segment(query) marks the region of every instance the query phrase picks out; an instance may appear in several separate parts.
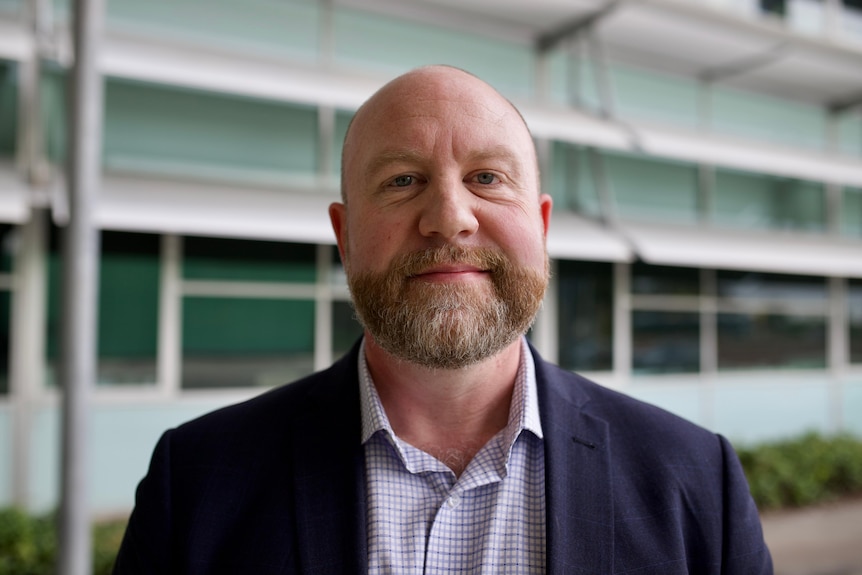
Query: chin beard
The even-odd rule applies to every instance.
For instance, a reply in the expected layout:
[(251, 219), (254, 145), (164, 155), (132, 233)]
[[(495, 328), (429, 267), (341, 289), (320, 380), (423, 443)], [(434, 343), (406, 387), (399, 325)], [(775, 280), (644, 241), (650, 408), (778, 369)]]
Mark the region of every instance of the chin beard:
[[(495, 250), (444, 246), (405, 254), (397, 258), (382, 272), (348, 273), (348, 278), (354, 306), (359, 320), (381, 348), (398, 358), (429, 368), (456, 369), (471, 365), (495, 355), (527, 331), (532, 324), (543, 299), (548, 280), (548, 261), (546, 257), (543, 271), (515, 266), (501, 253)], [(489, 281), (442, 283), (426, 282), (412, 277), (433, 266), (449, 263), (464, 264), (487, 270)]]

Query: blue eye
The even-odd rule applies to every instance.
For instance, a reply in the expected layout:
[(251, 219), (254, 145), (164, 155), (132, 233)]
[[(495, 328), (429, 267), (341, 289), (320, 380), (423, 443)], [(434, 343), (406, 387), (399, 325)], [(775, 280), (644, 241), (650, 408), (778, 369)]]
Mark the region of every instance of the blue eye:
[(481, 184), (493, 184), (496, 178), (494, 174), (486, 172), (476, 175), (476, 181)]
[(392, 182), (394, 186), (401, 187), (405, 187), (411, 185), (414, 181), (413, 176), (407, 175), (403, 175), (395, 178)]

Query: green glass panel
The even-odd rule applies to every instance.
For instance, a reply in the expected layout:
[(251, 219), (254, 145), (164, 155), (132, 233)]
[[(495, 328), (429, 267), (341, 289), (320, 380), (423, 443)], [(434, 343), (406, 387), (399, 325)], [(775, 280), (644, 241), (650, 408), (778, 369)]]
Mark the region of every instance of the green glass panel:
[(826, 322), (824, 318), (761, 313), (721, 313), (717, 315), (718, 333), (718, 366), (720, 370), (821, 368), (826, 367)]
[(335, 12), (335, 55), (338, 62), (351, 67), (359, 65), (371, 69), (375, 68), (390, 74), (400, 73), (421, 65), (442, 64), (457, 66), (477, 75), (510, 97), (525, 97), (532, 94), (533, 76), (533, 54), (530, 46), (513, 42), (508, 42), (441, 27), (425, 22), (414, 22), (376, 13), (364, 12), (338, 7)]
[(0, 293), (0, 395), (4, 395), (8, 393), (9, 389), (9, 348), (11, 332), (10, 328), (11, 316), (11, 294), (3, 289)]
[(65, 160), (66, 148), (66, 82), (67, 73), (57, 65), (45, 62), (42, 70), (40, 100), (41, 110), (43, 117), (43, 134), (47, 158), (56, 164), (62, 165)]
[(344, 140), (350, 123), (354, 113), (340, 110), (336, 112), (336, 117), (334, 135), (334, 141), (333, 166), (331, 166), (331, 171), (336, 174), (340, 174), (341, 168), (341, 157)]
[(339, 357), (345, 354), (356, 342), (363, 332), (363, 328), (356, 319), (352, 305), (348, 302), (342, 301), (334, 301), (332, 304), (332, 351), (334, 357)]
[(98, 320), (99, 384), (155, 383), (156, 379), (156, 363), (159, 309), (160, 249), (160, 239), (158, 235), (102, 232), (102, 256), (100, 267), (99, 316)]
[(601, 215), (600, 201), (593, 168), (593, 154), (583, 148), (564, 143), (554, 142), (552, 164), (550, 176), (546, 176), (543, 185), (546, 190), (554, 199), (555, 209), (569, 209), (593, 217)]
[(316, 109), (199, 91), (186, 90), (115, 80), (109, 80), (106, 87), (106, 103), (104, 157), (109, 166), (120, 167), (141, 165), (173, 170), (185, 168), (191, 173), (213, 169), (257, 170), (312, 174), (317, 171), (317, 114)]
[(631, 285), (632, 293), (637, 294), (660, 295), (679, 295), (696, 296), (700, 294), (700, 273), (698, 269), (665, 266), (657, 266), (640, 263), (634, 263), (631, 268)]
[(18, 79), (17, 66), (13, 63), (0, 61), (0, 156), (6, 156), (11, 157), (15, 155), (18, 124)]
[(803, 301), (827, 301), (828, 293), (825, 278), (812, 276), (774, 274), (724, 270), (719, 270), (717, 274), (717, 294), (722, 300), (743, 302), (753, 299), (767, 300), (773, 303), (784, 302), (791, 306), (793, 302)]
[(19, 16), (23, 17), (25, 14), (26, 5), (24, 0), (0, 0), (0, 14), (7, 16)]
[(672, 123), (693, 128), (698, 125), (698, 87), (694, 79), (646, 71), (634, 68), (614, 66), (611, 73), (618, 114), (632, 119)]
[(107, 3), (109, 24), (161, 37), (176, 37), (186, 42), (211, 43), (223, 48), (255, 49), (263, 52), (301, 58), (308, 60), (316, 58), (319, 51), (320, 3), (310, 0), (112, 0)]
[[(159, 298), (159, 236), (116, 232), (102, 232), (99, 278), (98, 327), (98, 382), (103, 385), (152, 384), (156, 381), (156, 364)], [(62, 303), (62, 263), (59, 247), (59, 230), (51, 229), (51, 248), (48, 259), (47, 356), (49, 386), (55, 384), (58, 376)]]
[(183, 337), (182, 384), (185, 388), (268, 386), (289, 382), (313, 371), (314, 325), (314, 301), (231, 298), (184, 297), (183, 302)]
[(697, 168), (692, 165), (638, 156), (615, 154), (606, 154), (605, 168), (608, 180), (612, 186), (618, 212), (620, 216), (633, 219), (659, 220), (688, 223), (694, 223), (698, 220), (697, 205)]
[(299, 282), (312, 283), (316, 280), (316, 249), (314, 245), (277, 242), (215, 238), (186, 237), (183, 242), (183, 277), (187, 279), (202, 279), (248, 281)]
[(573, 106), (597, 112), (601, 110), (601, 102), (597, 85), (596, 68), (589, 60), (580, 56), (573, 55), (565, 49), (557, 49), (550, 54), (547, 61), (550, 99), (556, 103)]
[(850, 362), (854, 364), (862, 364), (862, 280), (855, 279), (848, 282), (848, 310), (849, 324)]
[(844, 234), (856, 237), (862, 237), (862, 188), (848, 188), (844, 190), (843, 203), (843, 208), (841, 211), (841, 227)]
[(635, 375), (677, 373), (697, 373), (700, 368), (700, 325), (699, 314), (688, 312), (647, 311), (636, 310), (632, 312), (632, 370)]
[[(862, 114), (858, 113), (846, 113), (835, 116), (840, 152), (852, 156), (858, 157), (862, 156)], [(862, 22), (862, 16), (859, 21)]]
[(14, 251), (18, 244), (17, 236), (18, 232), (16, 227), (10, 224), (4, 224), (0, 223), (0, 272), (9, 273), (13, 270)]
[(730, 227), (822, 231), (825, 226), (825, 193), (822, 185), (811, 182), (716, 168), (712, 219), (718, 225)]
[(592, 371), (612, 369), (613, 355), (613, 269), (611, 264), (562, 260), (557, 265), (558, 299), (558, 336), (560, 365), (566, 369)]
[(774, 143), (784, 144), (817, 150), (824, 150), (827, 119), (827, 113), (824, 107), (815, 106), (755, 93), (714, 88), (712, 93), (711, 124), (713, 129), (718, 132), (752, 138)]

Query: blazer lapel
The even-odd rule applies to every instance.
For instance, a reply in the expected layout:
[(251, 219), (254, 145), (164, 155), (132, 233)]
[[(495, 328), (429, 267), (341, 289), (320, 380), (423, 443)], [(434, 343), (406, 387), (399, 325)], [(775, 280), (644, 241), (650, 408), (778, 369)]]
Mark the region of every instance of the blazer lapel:
[(308, 407), (303, 416), (293, 422), (293, 460), (295, 467), (295, 503), (299, 557), (302, 572), (321, 574), (361, 573), (367, 571), (364, 464), (360, 440), (361, 430), (357, 367), (357, 347), (324, 373), (309, 395)]
[(607, 422), (585, 413), (583, 407), (590, 399), (578, 384), (578, 377), (544, 362), (534, 350), (540, 410), (545, 441), (548, 573), (552, 575), (561, 575), (581, 572), (593, 574), (612, 572), (613, 542), (613, 511), (609, 437)]

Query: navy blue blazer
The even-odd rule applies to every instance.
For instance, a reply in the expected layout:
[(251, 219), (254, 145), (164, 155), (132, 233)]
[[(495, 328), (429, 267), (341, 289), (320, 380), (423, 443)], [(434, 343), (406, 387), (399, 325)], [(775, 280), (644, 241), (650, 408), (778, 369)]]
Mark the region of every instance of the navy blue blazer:
[[(366, 510), (357, 367), (358, 346), (330, 368), (237, 405), (218, 410), (165, 433), (156, 446), (148, 473), (137, 488), (136, 501), (115, 567), (114, 574), (349, 574), (366, 572)], [(764, 543), (759, 517), (736, 455), (725, 439), (664, 411), (598, 385), (541, 360), (534, 350), (540, 411), (545, 438), (548, 574), (772, 574), (771, 558)]]

